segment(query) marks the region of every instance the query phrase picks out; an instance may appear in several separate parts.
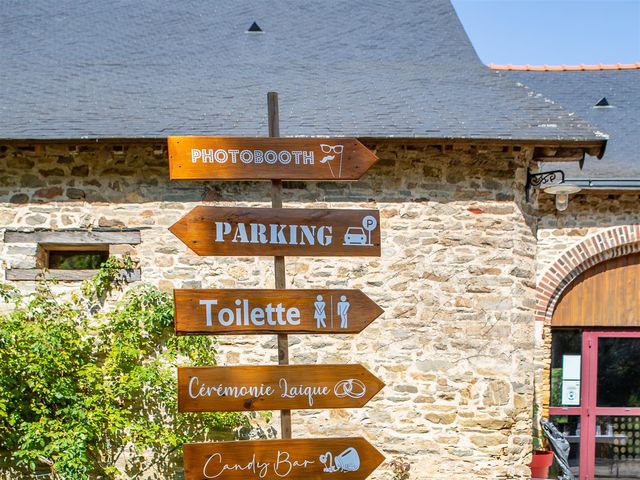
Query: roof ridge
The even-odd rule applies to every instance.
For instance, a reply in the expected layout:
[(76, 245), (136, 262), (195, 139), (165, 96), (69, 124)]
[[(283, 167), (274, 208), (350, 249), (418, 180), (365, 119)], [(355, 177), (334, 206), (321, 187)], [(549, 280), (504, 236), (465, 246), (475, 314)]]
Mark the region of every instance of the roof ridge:
[(539, 66), (533, 65), (514, 65), (510, 64), (504, 65), (492, 64), (492, 63), (487, 66), (494, 70), (519, 71), (591, 71), (614, 70), (629, 70), (640, 69), (640, 63), (616, 64), (597, 64), (589, 65), (585, 64), (575, 65), (556, 65), (558, 66), (544, 65)]

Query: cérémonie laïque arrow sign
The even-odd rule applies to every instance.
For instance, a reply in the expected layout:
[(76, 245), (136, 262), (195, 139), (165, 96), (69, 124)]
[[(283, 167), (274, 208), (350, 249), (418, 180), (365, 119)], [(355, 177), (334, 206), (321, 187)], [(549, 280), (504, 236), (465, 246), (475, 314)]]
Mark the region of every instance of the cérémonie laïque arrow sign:
[(378, 210), (287, 209), (217, 207), (197, 206), (168, 229), (197, 254), (201, 256), (380, 256), (380, 235), (379, 214)]
[(239, 289), (199, 290), (177, 289), (174, 292), (175, 316), (175, 330), (177, 335), (202, 334), (268, 334), (279, 333), (302, 334), (335, 334), (358, 333), (384, 312), (382, 309), (360, 290), (343, 289), (316, 289), (312, 290), (276, 289)]
[(261, 366), (193, 367), (178, 368), (178, 411), (185, 412), (244, 411), (343, 408), (361, 408), (379, 391), (384, 387), (384, 383), (361, 365), (353, 365), (295, 365)]
[(171, 179), (212, 180), (264, 180), (273, 179), (296, 180), (357, 180), (377, 161), (377, 157), (356, 139), (350, 138), (295, 138), (207, 137), (168, 137), (168, 148)]
[(360, 437), (346, 438), (298, 439), (244, 441), (209, 443), (192, 443), (183, 445), (184, 461), (184, 480), (218, 479), (223, 480), (296, 480), (300, 479), (317, 480), (364, 480), (385, 460), (384, 456), (364, 438)]

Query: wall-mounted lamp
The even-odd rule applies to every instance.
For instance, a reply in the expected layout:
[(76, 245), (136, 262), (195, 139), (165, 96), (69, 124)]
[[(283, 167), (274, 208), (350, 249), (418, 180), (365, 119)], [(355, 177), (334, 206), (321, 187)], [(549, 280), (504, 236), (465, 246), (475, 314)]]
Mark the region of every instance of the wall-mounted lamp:
[[(544, 192), (555, 195), (555, 204), (558, 211), (563, 211), (567, 209), (570, 194), (579, 192), (582, 189), (576, 185), (565, 182), (564, 172), (561, 170), (557, 170), (532, 174), (528, 168), (527, 173), (527, 181), (525, 187), (525, 198), (528, 203), (531, 189), (535, 187), (542, 188)], [(560, 181), (556, 182), (557, 177), (560, 177)]]
[(571, 184), (566, 184), (562, 183), (560, 184), (554, 185), (544, 188), (544, 192), (555, 195), (555, 206), (558, 211), (563, 211), (567, 209), (569, 200), (569, 195), (575, 193), (579, 192), (581, 188), (575, 185)]

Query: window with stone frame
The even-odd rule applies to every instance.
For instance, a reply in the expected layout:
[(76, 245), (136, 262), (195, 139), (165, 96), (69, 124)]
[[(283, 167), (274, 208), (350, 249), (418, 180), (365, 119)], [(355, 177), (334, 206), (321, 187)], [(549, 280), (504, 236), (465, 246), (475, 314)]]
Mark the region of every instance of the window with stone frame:
[(109, 245), (101, 245), (72, 246), (68, 245), (39, 245), (38, 259), (39, 259), (37, 266), (51, 270), (97, 270), (109, 257)]
[[(41, 278), (55, 278), (61, 281), (80, 281), (91, 277), (105, 260), (114, 254), (128, 253), (136, 245), (140, 243), (140, 230), (115, 230), (99, 229), (97, 230), (68, 230), (6, 231), (4, 237), (5, 246), (8, 246), (8, 267), (5, 272), (5, 279), (15, 281), (32, 281)], [(122, 271), (127, 281), (136, 281), (140, 279), (140, 269)]]

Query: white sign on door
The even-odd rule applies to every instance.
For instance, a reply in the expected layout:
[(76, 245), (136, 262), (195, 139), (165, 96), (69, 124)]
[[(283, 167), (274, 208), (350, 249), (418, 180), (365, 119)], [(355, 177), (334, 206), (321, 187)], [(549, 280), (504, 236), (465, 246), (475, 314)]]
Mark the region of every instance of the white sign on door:
[(562, 384), (562, 400), (561, 402), (563, 406), (580, 406), (581, 368), (581, 355), (563, 355)]
[(562, 406), (580, 406), (580, 381), (564, 380), (562, 383)]

